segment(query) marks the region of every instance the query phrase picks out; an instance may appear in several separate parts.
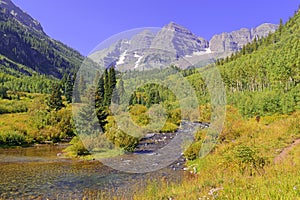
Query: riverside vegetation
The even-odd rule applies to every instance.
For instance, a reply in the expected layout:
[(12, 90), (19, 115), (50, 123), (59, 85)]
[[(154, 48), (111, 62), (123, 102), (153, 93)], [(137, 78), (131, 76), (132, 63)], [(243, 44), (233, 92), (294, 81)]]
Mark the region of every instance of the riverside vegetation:
[[(299, 9), (291, 19), (285, 24), (280, 23), (278, 30), (264, 38), (259, 38), (247, 45), (240, 51), (224, 59), (217, 60), (215, 64), (220, 71), (224, 82), (227, 94), (227, 107), (225, 125), (218, 139), (218, 143), (209, 155), (204, 158), (198, 158), (198, 153), (206, 136), (207, 130), (198, 131), (193, 144), (185, 150), (185, 155), (188, 160), (187, 167), (198, 175), (188, 177), (180, 184), (174, 184), (163, 181), (149, 184), (142, 192), (134, 194), (133, 199), (296, 199), (300, 197), (299, 166), (300, 146), (296, 146), (289, 151), (281, 161), (275, 164), (274, 159), (287, 147), (300, 138), (300, 90), (299, 86), (300, 78), (299, 42), (300, 30), (300, 14)], [(71, 96), (76, 73), (67, 72), (60, 81), (58, 78), (39, 75), (28, 76), (21, 74), (18, 78), (19, 70), (25, 67), (16, 63), (18, 67), (9, 74), (4, 71), (6, 63), (13, 63), (9, 59), (1, 58), (7, 62), (2, 62), (0, 70), (0, 114), (0, 143), (2, 147), (25, 145), (30, 145), (35, 143), (58, 142), (72, 139), (71, 145), (67, 150), (71, 156), (82, 156), (88, 154), (84, 146), (78, 138), (72, 121), (71, 104), (72, 98), (80, 105), (81, 98)], [(96, 123), (100, 123), (104, 131), (102, 135), (123, 151), (133, 151), (140, 138), (132, 137), (117, 129), (112, 114), (108, 108), (112, 99), (116, 100), (119, 94), (130, 95), (130, 104), (128, 110), (134, 122), (141, 126), (146, 126), (151, 120), (148, 115), (148, 111), (151, 106), (161, 103), (166, 110), (167, 122), (163, 128), (155, 130), (159, 132), (174, 132), (180, 123), (181, 116), (188, 120), (193, 119), (193, 111), (187, 115), (181, 115), (179, 104), (174, 95), (167, 89), (155, 84), (144, 85), (132, 94), (127, 94), (125, 89), (137, 76), (152, 77), (156, 74), (155, 70), (140, 72), (131, 72), (129, 77), (123, 81), (121, 74), (112, 67), (104, 71), (94, 89), (84, 84), (84, 80), (80, 76), (81, 86), (78, 90), (95, 92), (96, 100)], [(195, 89), (199, 103), (200, 119), (195, 120), (209, 122), (211, 109), (209, 93), (201, 74), (210, 69), (211, 65), (199, 70), (194, 69), (184, 70), (176, 69), (182, 73)], [(168, 75), (169, 79), (174, 79), (173, 74), (167, 69), (160, 72)], [(101, 192), (87, 194), (87, 197), (94, 198), (101, 196)], [(83, 107), (77, 112), (89, 112)], [(113, 93), (115, 86), (117, 93)]]

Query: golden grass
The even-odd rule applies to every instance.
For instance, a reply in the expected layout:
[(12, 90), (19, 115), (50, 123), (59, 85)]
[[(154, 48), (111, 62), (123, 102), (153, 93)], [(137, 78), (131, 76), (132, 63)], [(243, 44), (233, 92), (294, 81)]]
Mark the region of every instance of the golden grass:
[[(188, 162), (191, 172), (195, 166), (197, 173), (195, 177), (189, 176), (183, 180), (181, 184), (152, 183), (142, 192), (135, 195), (134, 199), (195, 199), (300, 199), (300, 146), (295, 146), (280, 164), (274, 164), (273, 160), (282, 150), (292, 144), (293, 140), (300, 138), (300, 131), (299, 127), (300, 123), (300, 111), (288, 116), (276, 116), (265, 117), (258, 123), (253, 119), (245, 119), (237, 118), (227, 121), (227, 126), (224, 130), (229, 134), (234, 132), (240, 135), (233, 140), (224, 142), (218, 145), (211, 154), (204, 158)], [(241, 173), (239, 167), (235, 161), (232, 154), (234, 147), (242, 144), (250, 146), (256, 149), (259, 155), (266, 157), (268, 163), (260, 173), (255, 173), (251, 175), (247, 173)], [(227, 118), (230, 118), (233, 113), (228, 113)]]

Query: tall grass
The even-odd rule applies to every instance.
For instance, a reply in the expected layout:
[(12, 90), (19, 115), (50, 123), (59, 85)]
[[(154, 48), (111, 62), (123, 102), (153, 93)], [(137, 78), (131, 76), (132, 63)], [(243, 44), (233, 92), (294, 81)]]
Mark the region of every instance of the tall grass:
[[(157, 183), (149, 184), (145, 190), (134, 195), (133, 199), (217, 199), (295, 199), (300, 199), (300, 146), (296, 146), (286, 157), (280, 164), (274, 164), (274, 158), (285, 148), (292, 144), (294, 140), (300, 138), (299, 119), (300, 121), (300, 112), (296, 112), (289, 116), (271, 116), (265, 117), (258, 123), (254, 119), (245, 119), (233, 117), (238, 113), (227, 113), (226, 127), (223, 132), (223, 136), (229, 138), (220, 142), (210, 155), (204, 158), (190, 161), (187, 164), (192, 172), (195, 166), (197, 174), (193, 176), (186, 177), (181, 184), (165, 184), (160, 188)], [(248, 169), (253, 169), (251, 174), (250, 170), (242, 171), (239, 162), (234, 153), (237, 147), (245, 145), (256, 151), (258, 155), (266, 159), (266, 164), (259, 172), (255, 171), (252, 165), (247, 165)], [(233, 132), (236, 136), (232, 137)]]

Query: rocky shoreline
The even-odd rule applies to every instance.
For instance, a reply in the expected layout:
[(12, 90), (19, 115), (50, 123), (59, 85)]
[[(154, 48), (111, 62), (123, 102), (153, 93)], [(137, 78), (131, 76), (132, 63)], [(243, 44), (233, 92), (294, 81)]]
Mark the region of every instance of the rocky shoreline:
[[(196, 128), (202, 128), (200, 129), (208, 128), (209, 124), (208, 123), (198, 122), (193, 122), (183, 121), (181, 124), (180, 128), (175, 132), (171, 133), (148, 133), (144, 138), (143, 137), (133, 153), (136, 154), (155, 154), (157, 150), (158, 150), (169, 144), (175, 136), (179, 134), (183, 134), (186, 132), (192, 131)], [(185, 169), (185, 165), (186, 159), (182, 154), (179, 158), (170, 165), (168, 167), (175, 171), (179, 170), (183, 170)]]

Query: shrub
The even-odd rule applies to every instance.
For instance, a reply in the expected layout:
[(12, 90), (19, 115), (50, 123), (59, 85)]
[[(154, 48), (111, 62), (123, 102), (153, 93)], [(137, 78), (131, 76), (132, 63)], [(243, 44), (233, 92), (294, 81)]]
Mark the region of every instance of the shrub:
[(133, 151), (136, 146), (137, 146), (139, 142), (139, 138), (138, 135), (135, 137), (126, 133), (119, 129), (113, 117), (109, 116), (107, 119), (108, 123), (106, 124), (105, 129), (106, 130), (105, 134), (108, 140), (118, 147), (119, 147), (125, 150), (126, 151)]
[(15, 131), (11, 131), (4, 133), (0, 134), (0, 144), (4, 145), (15, 146), (13, 145), (18, 145), (27, 144), (27, 143), (26, 139), (24, 135), (19, 133)]
[(261, 174), (259, 170), (262, 169), (263, 169), (267, 162), (265, 158), (258, 156), (256, 150), (248, 146), (241, 145), (234, 148), (234, 156), (242, 173), (243, 174), (248, 171), (250, 175), (253, 175), (253, 169), (257, 171), (260, 175)]
[(171, 133), (176, 131), (178, 127), (177, 125), (167, 121), (163, 127), (159, 132), (164, 133)]
[(184, 156), (189, 160), (194, 160), (199, 157), (199, 153), (202, 145), (202, 141), (197, 141), (199, 142), (192, 143), (184, 152)]
[(89, 155), (90, 154), (88, 150), (87, 150), (82, 142), (78, 136), (75, 136), (70, 142), (71, 146), (68, 147), (63, 151), (67, 152), (72, 155), (77, 156)]

